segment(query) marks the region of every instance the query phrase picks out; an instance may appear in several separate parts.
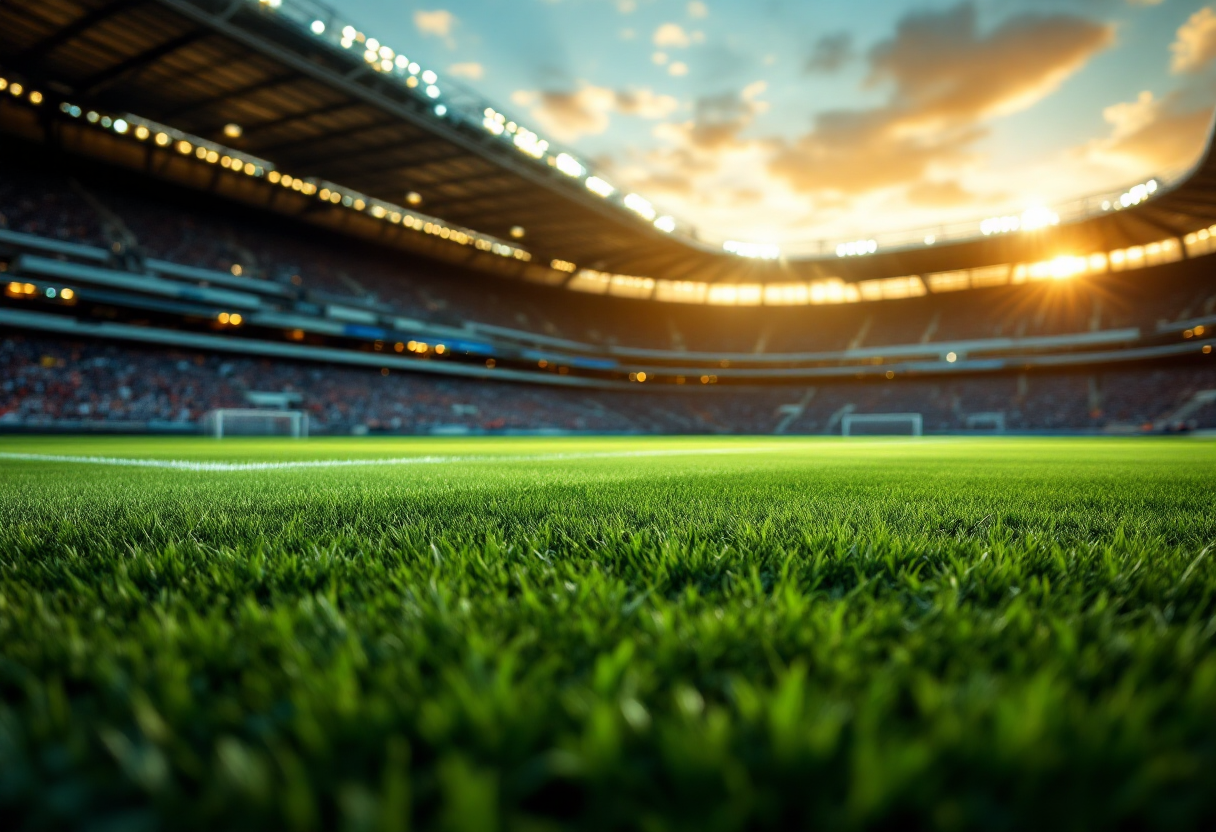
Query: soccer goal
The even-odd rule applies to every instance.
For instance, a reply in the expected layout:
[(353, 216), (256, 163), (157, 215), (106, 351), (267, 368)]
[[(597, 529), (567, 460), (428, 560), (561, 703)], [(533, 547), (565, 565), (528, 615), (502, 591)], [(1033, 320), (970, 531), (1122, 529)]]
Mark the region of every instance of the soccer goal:
[(204, 417), (203, 426), (204, 434), (217, 438), (236, 436), (280, 436), (298, 438), (307, 438), (309, 430), (308, 414), (300, 411), (277, 410), (235, 409), (219, 409), (208, 412)]
[(842, 435), (846, 437), (853, 436), (904, 435), (923, 436), (923, 416), (918, 413), (863, 414), (849, 413), (841, 418)]
[(980, 412), (966, 415), (965, 423), (967, 430), (984, 431), (998, 433), (1004, 433), (1006, 429), (1006, 414), (1002, 412)]

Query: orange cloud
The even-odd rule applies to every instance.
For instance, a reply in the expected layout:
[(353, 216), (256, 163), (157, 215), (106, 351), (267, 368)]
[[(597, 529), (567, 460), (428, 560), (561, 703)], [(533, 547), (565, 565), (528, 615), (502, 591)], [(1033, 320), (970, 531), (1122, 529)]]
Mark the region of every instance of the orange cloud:
[(413, 19), (416, 27), (421, 34), (441, 38), (449, 48), (454, 48), (455, 44), (453, 32), (458, 22), (457, 18), (449, 11), (441, 9), (431, 11), (423, 10), (415, 11)]
[(1216, 57), (1216, 16), (1211, 7), (1204, 7), (1192, 15), (1177, 31), (1175, 40), (1171, 45), (1172, 58), (1170, 67), (1174, 73), (1185, 73), (1199, 71)]
[(1204, 147), (1212, 123), (1212, 107), (1184, 108), (1180, 95), (1174, 95), (1158, 101), (1151, 92), (1145, 91), (1135, 101), (1116, 104), (1104, 109), (1104, 118), (1112, 127), (1111, 136), (1089, 144), (1087, 154), (1092, 160), (1121, 167), (1136, 175), (1149, 171), (1160, 173), (1179, 169), (1193, 162)]
[(673, 96), (657, 94), (647, 88), (638, 88), (619, 91), (585, 83), (576, 91), (516, 91), (511, 100), (518, 105), (529, 108), (532, 115), (547, 133), (562, 141), (573, 141), (581, 136), (601, 134), (608, 128), (613, 112), (648, 119), (660, 119), (669, 115), (679, 107), (679, 103)]
[(480, 80), (484, 75), (484, 69), (483, 65), (477, 62), (465, 62), (454, 64), (448, 67), (448, 72), (451, 76), (472, 80)]
[(902, 21), (894, 37), (871, 50), (868, 86), (890, 86), (891, 93), (887, 104), (871, 110), (826, 112), (817, 117), (815, 129), (777, 154), (769, 169), (799, 192), (856, 194), (922, 182), (934, 168), (955, 166), (969, 158), (973, 144), (987, 133), (987, 120), (1028, 108), (1055, 91), (1065, 79), (1080, 69), (1093, 55), (1114, 43), (1114, 27), (1066, 14), (1045, 15), (1029, 14), (1011, 18), (987, 35), (979, 34), (976, 7), (969, 1), (946, 11), (915, 14)]

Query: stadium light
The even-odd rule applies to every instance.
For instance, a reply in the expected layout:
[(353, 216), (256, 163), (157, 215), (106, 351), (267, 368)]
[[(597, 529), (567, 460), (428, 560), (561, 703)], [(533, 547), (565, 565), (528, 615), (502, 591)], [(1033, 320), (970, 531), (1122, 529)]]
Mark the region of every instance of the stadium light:
[(729, 240), (723, 244), (723, 250), (741, 257), (750, 259), (777, 260), (781, 254), (780, 249), (777, 245), (744, 242)]
[(870, 255), (876, 253), (878, 249), (878, 244), (874, 239), (860, 240), (843, 243), (837, 246), (836, 251), (837, 256), (841, 258)]
[(1032, 207), (1023, 212), (1020, 219), (1020, 223), (1022, 231), (1031, 231), (1057, 225), (1059, 224), (1060, 219), (1058, 214), (1045, 207)]
[(657, 213), (651, 203), (643, 197), (635, 193), (630, 193), (625, 196), (622, 203), (628, 208), (649, 221), (655, 220)]
[(548, 142), (540, 139), (535, 133), (525, 129), (518, 129), (512, 142), (520, 151), (533, 158), (539, 159), (543, 157), (547, 151), (549, 146)]
[(615, 192), (616, 188), (604, 180), (595, 176), (591, 176), (585, 180), (585, 185), (587, 189), (599, 196), (606, 198)]
[(577, 178), (583, 176), (586, 172), (586, 168), (575, 158), (569, 154), (564, 152), (557, 155), (554, 160), (554, 165), (559, 171), (568, 176)]

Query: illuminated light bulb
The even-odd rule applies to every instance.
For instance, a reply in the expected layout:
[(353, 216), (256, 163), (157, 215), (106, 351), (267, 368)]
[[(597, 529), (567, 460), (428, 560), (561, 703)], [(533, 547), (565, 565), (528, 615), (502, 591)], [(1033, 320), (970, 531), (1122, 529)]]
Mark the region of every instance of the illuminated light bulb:
[(672, 216), (663, 216), (655, 220), (654, 225), (657, 229), (666, 233), (671, 233), (675, 231), (676, 227), (676, 222)]
[(426, 88), (426, 92), (427, 96), (433, 99), (440, 97), (441, 93), (438, 87), (434, 85), (431, 85)]
[(129, 129), (129, 125), (124, 119), (119, 119), (114, 122), (113, 126), (114, 132), (125, 135)]
[(592, 176), (585, 180), (585, 187), (597, 195), (605, 198), (611, 195), (616, 190), (614, 186), (603, 180), (598, 177)]
[(437, 81), (437, 74), (431, 70), (426, 70), (421, 74), (422, 81), (427, 84), (435, 84)]
[(310, 24), (310, 29), (314, 35), (322, 35), (326, 30), (326, 24), (320, 20), (315, 20)]
[(585, 167), (576, 159), (572, 156), (564, 152), (559, 154), (554, 160), (554, 164), (560, 172), (568, 176), (575, 177), (582, 177), (586, 172)]
[(653, 221), (656, 216), (656, 212), (651, 203), (646, 199), (635, 193), (630, 193), (624, 197), (623, 202), (626, 207), (643, 217), (649, 221)]

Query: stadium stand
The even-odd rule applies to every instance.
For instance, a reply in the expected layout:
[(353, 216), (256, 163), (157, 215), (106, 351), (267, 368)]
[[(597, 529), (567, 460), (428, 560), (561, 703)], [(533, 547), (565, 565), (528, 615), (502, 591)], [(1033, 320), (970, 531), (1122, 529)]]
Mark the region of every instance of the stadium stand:
[(10, 161), (2, 167), (5, 184), (0, 203), (0, 227), (104, 248), (146, 260), (232, 273), (295, 290), (304, 299), (391, 312), (414, 319), (459, 326), (471, 321), (594, 346), (744, 356), (815, 352), (1012, 337), (1018, 338), (1118, 330), (1213, 314), (1216, 295), (1205, 270), (1179, 263), (1145, 272), (1124, 272), (1062, 284), (1056, 281), (838, 306), (784, 307), (726, 307), (661, 304), (559, 291), (518, 281), (504, 281), (411, 257), (404, 265), (399, 254), (316, 231), (251, 210), (244, 210), (98, 169), (23, 153), (20, 168)]
[[(902, 355), (926, 357), (963, 344), (984, 355), (1012, 349), (1016, 339), (1040, 339), (1030, 351), (1086, 352), (1155, 336), (1177, 340), (1186, 321), (1209, 320), (1216, 311), (1216, 293), (1203, 260), (1162, 265), (1146, 271), (828, 307), (716, 308), (592, 296), (468, 273), (320, 232), (305, 233), (290, 221), (196, 197), (161, 185), (30, 153), (20, 165), (5, 164), (0, 195), (0, 235), (0, 263), (5, 269), (78, 283), (76, 305), (96, 294), (91, 315), (170, 333), (164, 346), (117, 344), (29, 332), (5, 336), (2, 428), (15, 429), (195, 430), (208, 409), (245, 406), (250, 391), (298, 392), (317, 433), (544, 430), (642, 433), (835, 433), (843, 413), (919, 412), (929, 433), (968, 430), (975, 414), (998, 414), (1006, 430), (1169, 430), (1216, 427), (1216, 407), (1192, 399), (1216, 386), (1212, 363), (1028, 371), (946, 378), (858, 381), (845, 377), (739, 390), (711, 386), (687, 391), (568, 389), (413, 374), (380, 368), (250, 357), (172, 344), (172, 332), (188, 331), (219, 308), (241, 308), (253, 326), (264, 315), (310, 328), (305, 340), (365, 355), (381, 344), (374, 330), (386, 314), (406, 317), (423, 330), (481, 338), (485, 354), (533, 366), (539, 346), (625, 373), (628, 360), (664, 373), (688, 365), (691, 380), (727, 381), (738, 364), (762, 375), (833, 363), (881, 370)], [(32, 297), (8, 285), (6, 306), (51, 308), (41, 283)], [(221, 335), (233, 340), (246, 332), (221, 326)], [(1206, 332), (1191, 322), (1188, 338)]]
[[(242, 358), (178, 350), (149, 350), (96, 342), (69, 342), (37, 336), (8, 335), (0, 346), (0, 362), (5, 368), (0, 427), (193, 430), (209, 409), (248, 406), (247, 393), (261, 391), (298, 393), (317, 433), (385, 432), (400, 433), (543, 430), (636, 433), (774, 433), (788, 407), (806, 398), (807, 388), (748, 388), (744, 394), (720, 394), (700, 388), (677, 394), (654, 391), (571, 391), (540, 386), (429, 377), (356, 368)], [(782, 433), (831, 433), (841, 413), (918, 412), (924, 414), (926, 433), (966, 431), (968, 414), (1003, 412), (1008, 430), (1111, 430), (1127, 432), (1216, 428), (1216, 407), (1210, 401), (1175, 424), (1170, 418), (1202, 391), (1216, 389), (1216, 368), (1188, 366), (1117, 371), (967, 379), (946, 382), (900, 381), (884, 384), (839, 383), (812, 388), (814, 394)]]

